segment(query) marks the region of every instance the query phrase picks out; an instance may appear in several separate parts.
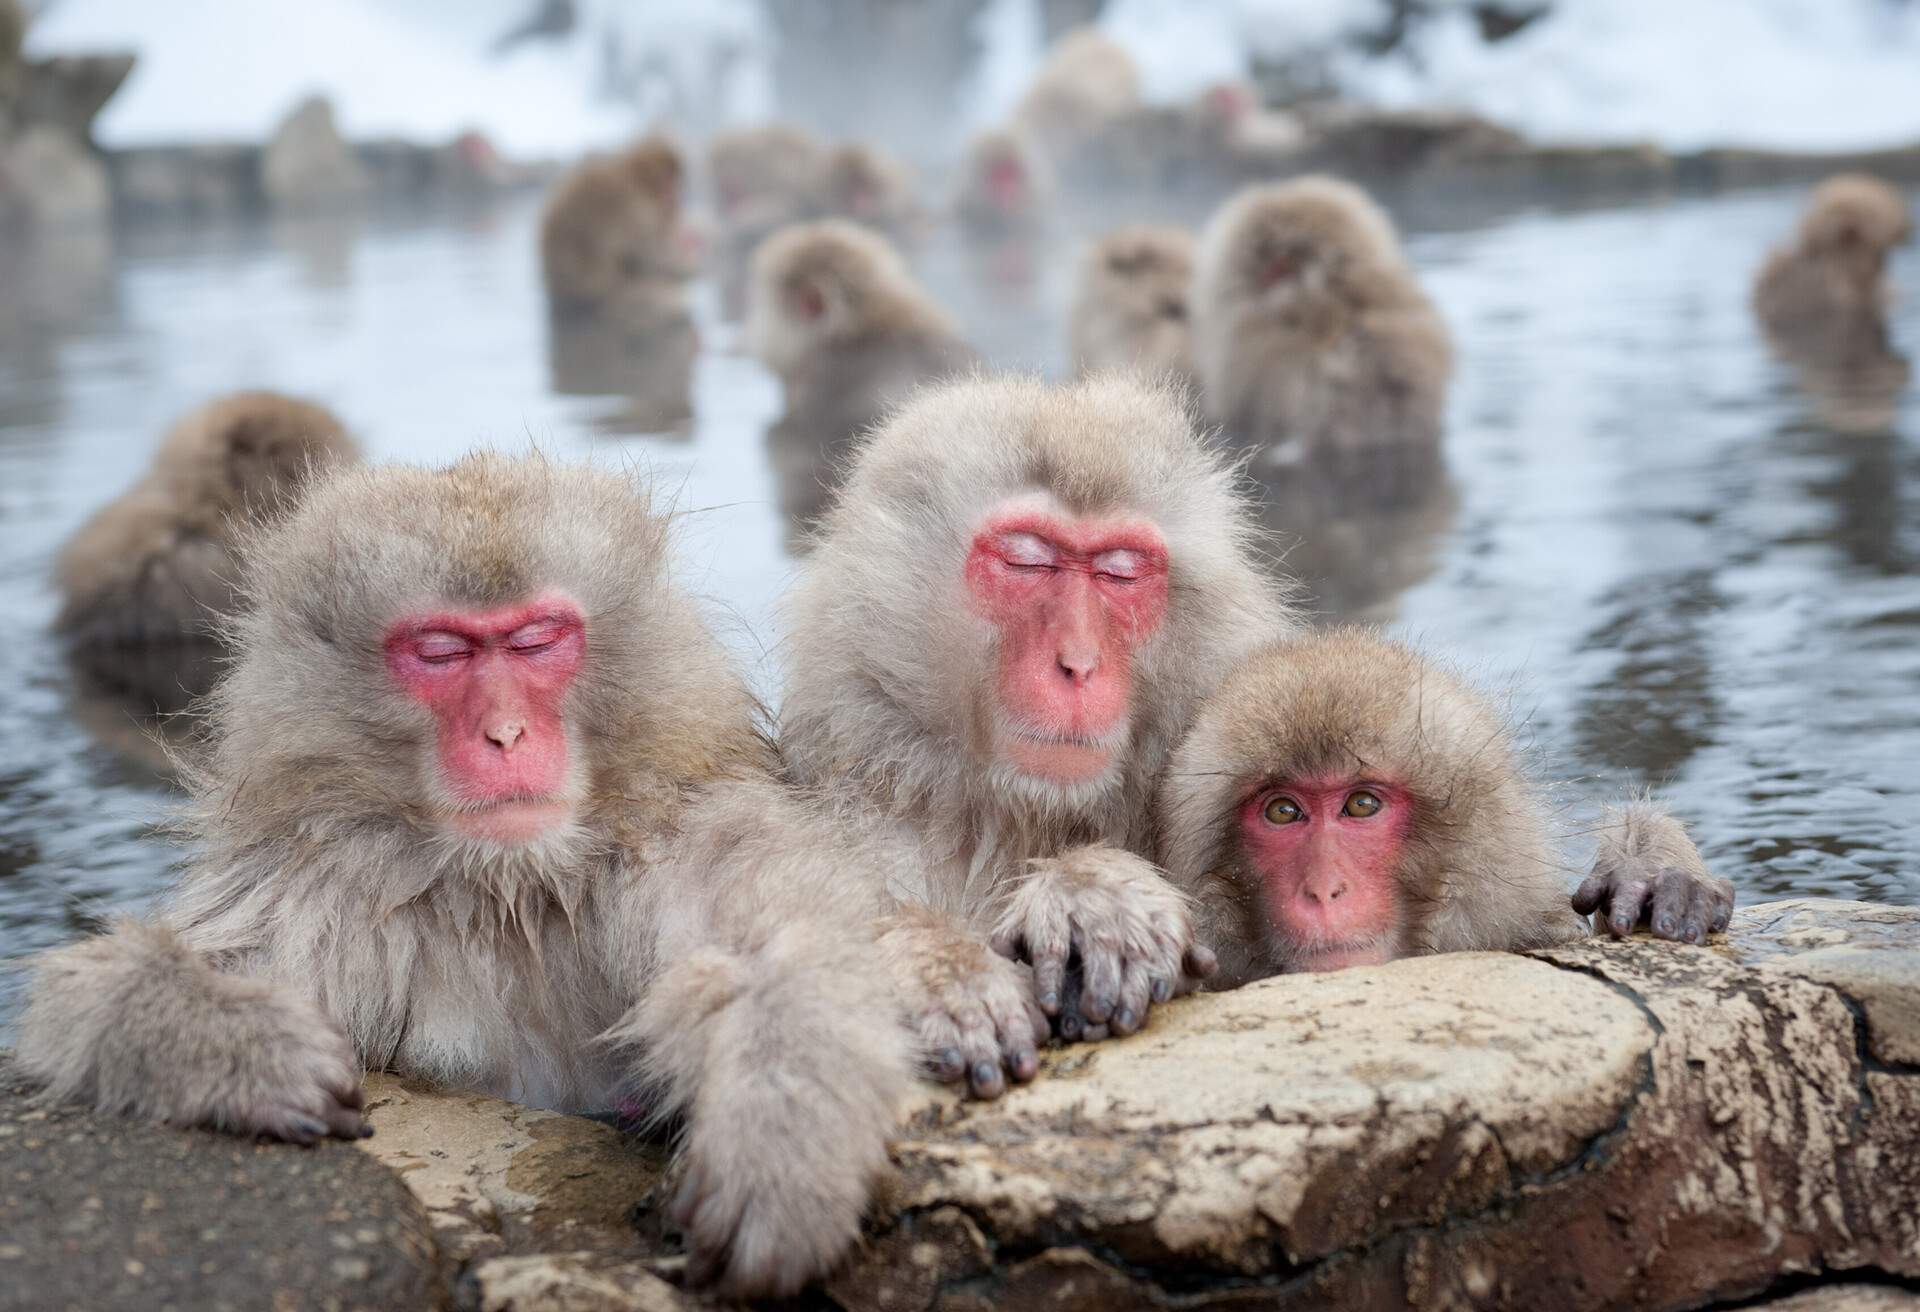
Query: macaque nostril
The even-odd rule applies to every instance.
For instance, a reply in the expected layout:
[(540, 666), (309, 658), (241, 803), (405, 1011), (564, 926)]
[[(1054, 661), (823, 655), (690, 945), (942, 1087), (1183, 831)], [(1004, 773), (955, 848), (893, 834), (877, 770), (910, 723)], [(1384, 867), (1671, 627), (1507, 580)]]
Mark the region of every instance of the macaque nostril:
[(512, 750), (524, 733), (523, 725), (518, 721), (509, 721), (487, 728), (484, 732), (484, 736), (504, 752)]

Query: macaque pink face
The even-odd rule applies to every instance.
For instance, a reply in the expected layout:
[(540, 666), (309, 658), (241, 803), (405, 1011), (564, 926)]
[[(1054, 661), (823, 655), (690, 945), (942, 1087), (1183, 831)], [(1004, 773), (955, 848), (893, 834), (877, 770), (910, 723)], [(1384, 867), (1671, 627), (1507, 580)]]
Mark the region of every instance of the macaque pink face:
[(1039, 510), (1013, 510), (991, 513), (976, 532), (963, 570), (970, 606), (998, 630), (998, 663), (994, 684), (1000, 711), (996, 750), (1002, 760), (1028, 776), (1064, 786), (1087, 782), (1106, 773), (1124, 744), (1130, 721), (1133, 656), (1162, 623), (1168, 600), (1168, 555), (1159, 531), (1146, 521), (1069, 519)]
[(1243, 849), (1258, 880), (1256, 903), (1264, 915), (1267, 941), (1279, 964), (1292, 971), (1321, 971), (1386, 961), (1399, 955), (1398, 937), (1401, 920), (1396, 874), (1416, 804), (1403, 788), (1381, 781), (1323, 778), (1276, 781), (1254, 792), (1242, 806), (1240, 821)]
[(1014, 211), (1024, 202), (1026, 182), (1024, 169), (1016, 160), (1004, 157), (993, 160), (988, 166), (986, 172), (986, 188), (995, 205), (1004, 211)]
[(565, 694), (586, 656), (586, 628), (580, 610), (565, 598), (547, 594), (527, 603), (489, 611), (441, 611), (404, 616), (389, 627), (384, 643), (387, 668), (399, 689), (433, 713), (441, 778), (456, 804), (448, 823), (461, 834), (510, 846), (529, 842), (571, 817), (573, 805), (568, 797), (569, 751), (563, 708)]

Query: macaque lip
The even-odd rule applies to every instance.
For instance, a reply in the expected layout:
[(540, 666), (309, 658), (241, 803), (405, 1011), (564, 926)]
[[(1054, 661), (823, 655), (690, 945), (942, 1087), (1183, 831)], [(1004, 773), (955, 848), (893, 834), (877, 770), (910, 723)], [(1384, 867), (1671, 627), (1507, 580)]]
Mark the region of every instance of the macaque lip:
[(1095, 744), (1048, 738), (1027, 734), (1014, 734), (1004, 748), (1007, 760), (1023, 773), (1061, 783), (1080, 783), (1096, 778), (1107, 770), (1113, 759), (1111, 748)]
[(572, 819), (574, 807), (565, 801), (549, 799), (513, 799), (475, 808), (460, 809), (449, 814), (446, 821), (452, 829), (464, 837), (504, 846), (520, 846), (528, 844)]
[(1393, 955), (1382, 945), (1375, 943), (1363, 943), (1349, 946), (1331, 946), (1295, 952), (1290, 963), (1290, 970), (1301, 973), (1323, 973), (1352, 967), (1383, 964), (1393, 959)]

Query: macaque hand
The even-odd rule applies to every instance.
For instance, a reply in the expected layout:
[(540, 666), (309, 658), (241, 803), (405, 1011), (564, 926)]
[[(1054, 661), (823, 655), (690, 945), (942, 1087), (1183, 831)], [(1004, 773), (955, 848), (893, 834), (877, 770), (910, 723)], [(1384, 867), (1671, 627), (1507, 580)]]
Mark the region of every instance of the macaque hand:
[(966, 1082), (975, 1097), (995, 1099), (1005, 1090), (1004, 1073), (1020, 1084), (1031, 1080), (1039, 1069), (1038, 1049), (1049, 1037), (1051, 1024), (1036, 1002), (1031, 969), (994, 951), (988, 942), (954, 921), (920, 908), (906, 908), (881, 924), (879, 942), (896, 976), (917, 992), (907, 1009), (931, 1073), (944, 1083)]
[(1647, 925), (1656, 938), (1698, 944), (1728, 926), (1736, 897), (1731, 882), (1699, 870), (1613, 857), (1603, 852), (1592, 872), (1571, 897), (1574, 911), (1595, 916), (1595, 930), (1603, 927), (1615, 938), (1629, 937), (1639, 925)]
[(1030, 872), (1007, 894), (991, 939), (997, 951), (1032, 962), (1039, 1005), (1050, 1016), (1060, 1018), (1062, 1037), (1072, 1040), (1131, 1034), (1145, 1024), (1150, 1006), (1191, 990), (1218, 968), (1213, 951), (1196, 942), (1187, 898), (1148, 861), (1116, 848), (1091, 845), (1031, 863)]
[(309, 1145), (329, 1136), (347, 1139), (370, 1137), (374, 1130), (363, 1120), (362, 1063), (349, 1037), (318, 1003), (290, 990), (252, 980), (224, 980), (243, 992), (224, 1019), (232, 1054), (230, 1085), (217, 1094), (208, 1122), (224, 1130)]

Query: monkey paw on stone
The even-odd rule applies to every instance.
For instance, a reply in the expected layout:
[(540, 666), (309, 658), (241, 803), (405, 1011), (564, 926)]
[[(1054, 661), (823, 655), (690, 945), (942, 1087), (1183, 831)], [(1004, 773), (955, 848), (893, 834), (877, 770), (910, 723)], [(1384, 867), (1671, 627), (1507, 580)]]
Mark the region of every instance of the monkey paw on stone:
[(1736, 898), (1732, 882), (1704, 871), (1640, 861), (1611, 859), (1603, 853), (1589, 876), (1572, 895), (1574, 911), (1595, 916), (1595, 930), (1603, 926), (1615, 938), (1628, 936), (1641, 924), (1647, 925), (1656, 938), (1700, 944), (1711, 934), (1727, 929)]
[(881, 926), (880, 946), (896, 977), (918, 991), (907, 1010), (933, 1076), (948, 1084), (965, 1080), (974, 1096), (991, 1099), (1005, 1091), (1005, 1074), (1024, 1084), (1038, 1072), (1038, 1051), (1050, 1034), (1051, 1024), (1036, 1002), (1032, 972), (1027, 966), (995, 952), (988, 942), (958, 923), (919, 907), (904, 908)]
[(1091, 845), (1031, 863), (1030, 872), (1008, 893), (991, 938), (997, 951), (1032, 962), (1039, 1005), (1048, 1015), (1059, 1019), (1063, 1039), (1092, 1039), (1133, 1033), (1145, 1023), (1151, 1005), (1192, 989), (1218, 967), (1213, 951), (1195, 941), (1188, 901), (1150, 862), (1118, 848)]
[[(362, 1064), (350, 1038), (317, 1003), (274, 985), (238, 1006), (233, 1020), (233, 1082), (207, 1119), (221, 1128), (309, 1145), (329, 1136), (347, 1139), (370, 1137), (374, 1130), (363, 1120)], [(256, 981), (234, 979), (222, 982), (252, 991), (263, 987)]]

